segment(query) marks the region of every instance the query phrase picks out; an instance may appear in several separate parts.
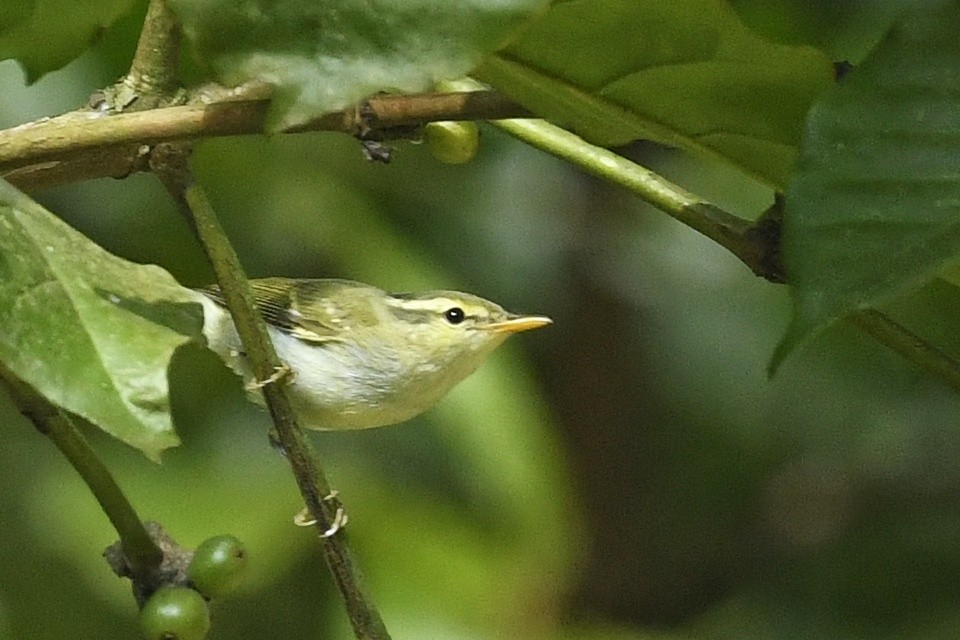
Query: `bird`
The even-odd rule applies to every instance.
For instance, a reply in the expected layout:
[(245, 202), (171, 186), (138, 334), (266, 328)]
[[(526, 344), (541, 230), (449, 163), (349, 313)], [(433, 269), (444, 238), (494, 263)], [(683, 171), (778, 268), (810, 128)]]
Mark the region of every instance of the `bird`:
[[(441, 290), (412, 293), (389, 293), (377, 287), (345, 279), (295, 279), (276, 277), (250, 280), (254, 299), (280, 359), (293, 372), (287, 387), (291, 404), (305, 427), (318, 430), (351, 430), (378, 427), (404, 422), (426, 411), (453, 387), (476, 370), (489, 355), (512, 334), (552, 324), (547, 316), (514, 314), (495, 303), (472, 294)], [(244, 380), (253, 400), (262, 404), (261, 382), (256, 381), (219, 287), (214, 284), (197, 290), (204, 312), (203, 331), (208, 347)]]

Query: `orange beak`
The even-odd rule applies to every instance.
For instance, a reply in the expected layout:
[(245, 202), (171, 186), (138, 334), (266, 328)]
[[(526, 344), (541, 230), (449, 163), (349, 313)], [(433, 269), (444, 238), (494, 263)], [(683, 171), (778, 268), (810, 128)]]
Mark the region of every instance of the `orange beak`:
[(488, 330), (497, 333), (517, 333), (550, 325), (553, 321), (549, 318), (544, 316), (515, 316), (503, 321), (490, 324), (483, 327), (484, 330)]

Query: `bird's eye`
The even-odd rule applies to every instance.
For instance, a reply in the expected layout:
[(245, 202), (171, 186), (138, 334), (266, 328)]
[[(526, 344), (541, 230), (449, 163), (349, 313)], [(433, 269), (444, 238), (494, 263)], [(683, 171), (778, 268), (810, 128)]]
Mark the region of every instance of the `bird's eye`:
[(459, 324), (465, 320), (465, 314), (462, 308), (457, 307), (453, 307), (446, 310), (443, 315), (446, 320), (451, 324)]

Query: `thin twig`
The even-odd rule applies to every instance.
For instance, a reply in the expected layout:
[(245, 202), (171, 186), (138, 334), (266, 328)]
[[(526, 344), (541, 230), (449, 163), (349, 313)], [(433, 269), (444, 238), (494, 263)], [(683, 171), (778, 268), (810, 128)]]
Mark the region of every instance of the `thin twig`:
[(238, 258), (202, 189), (194, 183), (187, 164), (189, 149), (172, 145), (159, 145), (151, 158), (151, 167), (164, 184), (192, 226), (211, 264), (256, 379), (269, 382), (262, 385), (261, 389), (275, 428), (277, 440), (287, 456), (306, 506), (316, 525), (321, 550), (340, 592), (357, 639), (386, 640), (390, 637), (380, 616), (368, 593), (359, 570), (342, 531), (328, 535), (338, 520), (339, 505), (311, 446), (299, 425), (277, 372), (283, 370), (284, 364), (279, 360), (261, 317), (256, 310), (251, 289)]
[[(782, 282), (783, 276), (778, 264), (772, 264), (769, 257), (773, 255), (779, 256), (779, 246), (763, 244), (771, 240), (779, 242), (779, 235), (757, 232), (757, 225), (734, 215), (673, 183), (654, 172), (610, 150), (587, 142), (577, 135), (544, 120), (511, 118), (491, 120), (493, 124), (524, 142), (573, 164), (591, 174), (623, 187), (682, 223), (699, 232), (730, 251), (756, 274), (774, 282)], [(482, 86), (474, 80), (464, 79), (446, 83), (449, 88), (473, 91)]]
[(853, 313), (848, 318), (850, 322), (902, 356), (939, 378), (956, 391), (960, 393), (960, 363), (941, 351), (886, 315), (876, 310), (869, 309)]
[(111, 474), (68, 415), (45, 399), (28, 385), (19, 380), (10, 372), (0, 368), (0, 381), (8, 391), (19, 411), (32, 422), (41, 433), (47, 435), (78, 473), (91, 491), (118, 534), (127, 565), (134, 576), (147, 576), (159, 567), (163, 558), (162, 552), (150, 537), (143, 523)]
[(593, 175), (624, 187), (677, 220), (708, 237), (732, 252), (760, 276), (762, 266), (757, 260), (756, 242), (748, 240), (747, 231), (752, 226), (750, 222), (733, 215), (672, 183), (654, 172), (607, 149), (586, 143), (581, 137), (542, 120), (529, 119), (494, 120), (495, 125), (527, 143), (576, 165)]

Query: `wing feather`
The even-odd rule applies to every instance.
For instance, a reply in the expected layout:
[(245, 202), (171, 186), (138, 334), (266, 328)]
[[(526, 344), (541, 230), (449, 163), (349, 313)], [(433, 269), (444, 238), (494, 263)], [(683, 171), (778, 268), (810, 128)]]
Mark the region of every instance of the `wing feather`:
[[(337, 304), (329, 296), (345, 286), (359, 284), (341, 280), (290, 280), (282, 278), (266, 278), (249, 281), (254, 295), (254, 300), (263, 319), (268, 325), (306, 342), (321, 343), (339, 340), (340, 327), (348, 320), (348, 314)], [(225, 299), (218, 285), (210, 285), (199, 290), (220, 306), (225, 306)], [(297, 310), (310, 308), (309, 318)]]

